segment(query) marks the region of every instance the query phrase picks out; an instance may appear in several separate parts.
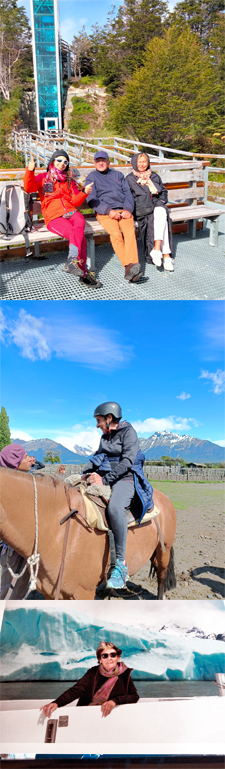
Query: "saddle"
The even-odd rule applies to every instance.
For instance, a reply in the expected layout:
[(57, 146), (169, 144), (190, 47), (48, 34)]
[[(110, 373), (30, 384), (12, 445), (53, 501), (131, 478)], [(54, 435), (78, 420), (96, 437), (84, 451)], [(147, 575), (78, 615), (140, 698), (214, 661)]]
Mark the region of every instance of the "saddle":
[[(84, 516), (75, 509), (71, 509), (69, 490), (70, 486), (76, 487), (83, 497), (85, 505), (86, 519), (87, 526), (91, 529), (98, 528), (99, 530), (108, 532), (110, 548), (111, 568), (115, 565), (115, 558), (116, 560), (114, 537), (107, 520), (106, 509), (110, 497), (111, 491), (110, 487), (94, 484), (97, 489), (89, 486), (85, 481), (81, 481), (80, 477), (76, 475), (67, 477), (64, 487), (68, 505), (69, 511), (60, 521), (61, 525), (66, 523), (66, 527), (63, 544), (62, 557), (56, 588), (55, 600), (58, 600), (61, 587), (68, 540), (70, 523), (71, 519), (78, 515), (85, 520)], [(163, 551), (165, 550), (163, 539), (159, 524), (157, 520), (160, 510), (154, 505), (152, 509), (146, 512), (142, 519), (141, 524), (148, 522), (155, 518), (156, 526)], [(139, 525), (139, 518), (135, 516), (129, 507), (127, 510), (128, 527)]]
[[(76, 487), (83, 497), (85, 505), (87, 522), (91, 528), (96, 528), (102, 531), (109, 531), (110, 526), (107, 516), (107, 505), (109, 501), (111, 493), (111, 490), (109, 486), (103, 486), (98, 484), (88, 485), (86, 481), (81, 481), (79, 477), (75, 475), (67, 477), (66, 481), (71, 486)], [(132, 501), (131, 506), (126, 509), (127, 524), (128, 528), (139, 525), (139, 517), (137, 511), (137, 505), (135, 505), (135, 497)], [(142, 519), (141, 525), (157, 517), (161, 511), (154, 505), (150, 510), (146, 512)]]

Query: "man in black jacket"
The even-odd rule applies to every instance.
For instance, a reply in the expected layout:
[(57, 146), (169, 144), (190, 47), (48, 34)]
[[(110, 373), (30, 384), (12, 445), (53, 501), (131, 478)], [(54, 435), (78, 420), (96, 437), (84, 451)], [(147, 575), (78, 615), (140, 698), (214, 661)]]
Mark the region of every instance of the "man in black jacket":
[(128, 184), (122, 173), (117, 170), (108, 168), (110, 163), (108, 154), (103, 150), (99, 150), (94, 157), (95, 171), (91, 171), (85, 180), (85, 185), (93, 184), (91, 193), (86, 200), (96, 212), (98, 221), (109, 234), (112, 245), (114, 250), (125, 270), (124, 278), (130, 282), (136, 282), (142, 275), (138, 258), (137, 246), (132, 213), (134, 208), (134, 201)]

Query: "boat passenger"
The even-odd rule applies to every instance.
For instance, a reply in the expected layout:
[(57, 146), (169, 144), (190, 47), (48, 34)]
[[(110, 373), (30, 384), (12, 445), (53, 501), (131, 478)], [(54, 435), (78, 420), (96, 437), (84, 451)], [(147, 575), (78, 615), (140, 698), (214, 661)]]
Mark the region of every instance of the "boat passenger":
[(132, 669), (127, 667), (121, 660), (122, 651), (114, 643), (101, 641), (96, 651), (98, 664), (88, 670), (82, 678), (55, 700), (41, 708), (45, 715), (49, 718), (56, 709), (67, 705), (78, 698), (77, 706), (95, 706), (100, 705), (103, 717), (108, 716), (117, 705), (136, 703), (140, 699), (131, 677)]

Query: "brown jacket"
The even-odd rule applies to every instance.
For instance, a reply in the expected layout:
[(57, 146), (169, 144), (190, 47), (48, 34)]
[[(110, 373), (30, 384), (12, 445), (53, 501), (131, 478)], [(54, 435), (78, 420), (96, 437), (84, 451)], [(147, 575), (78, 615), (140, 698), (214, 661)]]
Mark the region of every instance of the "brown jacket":
[[(87, 706), (92, 702), (93, 696), (98, 689), (105, 683), (106, 678), (100, 674), (98, 665), (89, 669), (80, 680), (56, 699), (55, 701), (59, 707), (63, 707), (78, 698), (77, 706)], [(131, 678), (132, 669), (128, 668), (120, 675), (119, 675), (110, 695), (110, 700), (112, 699), (117, 705), (133, 703), (137, 702), (139, 698), (137, 691)]]

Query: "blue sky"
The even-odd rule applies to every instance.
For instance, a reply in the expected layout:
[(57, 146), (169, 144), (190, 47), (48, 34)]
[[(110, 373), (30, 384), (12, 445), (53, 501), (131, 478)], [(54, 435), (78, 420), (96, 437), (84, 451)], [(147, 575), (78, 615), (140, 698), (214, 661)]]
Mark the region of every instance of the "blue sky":
[[(74, 35), (76, 35), (81, 30), (83, 25), (85, 25), (87, 33), (91, 33), (91, 26), (97, 23), (101, 26), (106, 22), (107, 16), (113, 5), (117, 8), (122, 4), (122, 0), (99, 0), (95, 2), (95, 0), (59, 0), (60, 24), (62, 38), (71, 43)], [(30, 0), (18, 0), (18, 5), (25, 8), (28, 17), (30, 20)], [(175, 2), (171, 0), (168, 4), (171, 11), (174, 6)]]
[(2, 324), (2, 402), (9, 416), (12, 438), (51, 438), (72, 449), (74, 445), (97, 447), (100, 433), (96, 430), (93, 411), (98, 404), (107, 400), (120, 401), (124, 417), (134, 425), (140, 435), (147, 437), (157, 431), (167, 430), (210, 440), (225, 446), (223, 431), (225, 377), (223, 370), (223, 328), (224, 302), (175, 302), (130, 302), (16, 301), (3, 304), (1, 320)]

